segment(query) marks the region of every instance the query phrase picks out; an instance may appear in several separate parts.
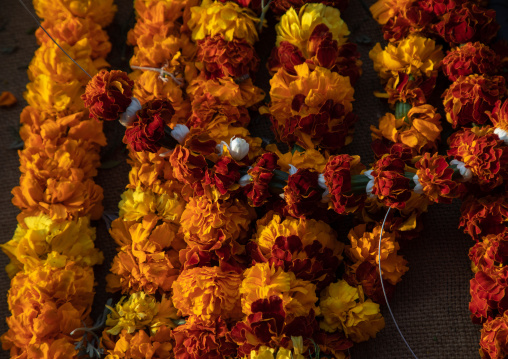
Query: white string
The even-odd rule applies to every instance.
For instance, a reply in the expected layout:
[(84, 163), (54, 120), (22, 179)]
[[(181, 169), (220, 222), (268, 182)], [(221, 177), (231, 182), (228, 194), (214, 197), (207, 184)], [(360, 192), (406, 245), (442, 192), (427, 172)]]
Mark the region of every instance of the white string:
[(407, 347), (415, 359), (419, 359), (418, 358), (413, 351), (406, 340), (399, 327), (390, 306), (388, 300), (383, 281), (381, 265), (381, 245), (384, 228), (388, 215), (390, 211), (391, 207), (389, 207), (387, 211), (384, 219), (382, 224), (381, 231), (379, 239), (378, 254), (378, 264), (381, 283), (382, 288), (387, 307), (389, 311), (397, 330), (404, 342)]
[(42, 25), (37, 18), (24, 3), (23, 0), (18, 0), (21, 4), (32, 17), (40, 28), (46, 33), (49, 37), (58, 47), (63, 53), (81, 69), (91, 80), (92, 76), (71, 57), (56, 41), (46, 30)]

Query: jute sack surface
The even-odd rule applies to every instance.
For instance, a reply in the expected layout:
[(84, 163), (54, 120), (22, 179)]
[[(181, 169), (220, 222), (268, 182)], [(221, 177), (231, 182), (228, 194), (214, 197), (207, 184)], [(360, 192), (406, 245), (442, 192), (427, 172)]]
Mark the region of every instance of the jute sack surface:
[[(479, 327), (470, 322), (468, 309), (469, 295), (469, 281), (472, 276), (467, 255), (473, 242), (457, 228), (459, 217), (459, 203), (448, 205), (434, 205), (425, 216), (425, 228), (419, 238), (401, 243), (401, 252), (409, 262), (409, 271), (397, 286), (391, 305), (395, 316), (404, 335), (419, 358), (478, 358)], [(11, 191), (19, 182), (19, 164), (17, 152), (9, 148), (13, 141), (12, 128), (17, 129), (20, 113), (26, 103), (21, 96), (28, 81), (26, 69), (37, 47), (34, 35), (30, 31), (34, 26), (33, 21), (17, 1), (3, 2), (0, 23), (8, 19), (5, 30), (0, 31), (0, 48), (18, 46), (15, 52), (8, 54), (0, 52), (0, 91), (12, 91), (18, 99), (18, 104), (10, 109), (0, 109), (0, 153), (2, 160), (2, 177), (0, 183), (0, 242), (4, 243), (11, 238), (16, 226), (16, 216), (20, 211), (11, 204)], [(345, 149), (346, 153), (361, 155), (363, 163), (367, 164), (373, 161), (369, 126), (375, 125), (386, 110), (385, 104), (374, 97), (373, 92), (381, 89), (377, 75), (373, 70), (368, 53), (375, 43), (382, 40), (380, 28), (372, 19), (358, 0), (350, 0), (350, 6), (343, 16), (351, 31), (350, 41), (357, 42), (363, 61), (363, 74), (355, 87), (354, 111), (360, 116), (355, 128), (354, 142)], [(378, 359), (412, 358), (398, 334), (387, 309), (383, 308), (387, 326), (376, 338), (354, 346), (351, 353), (353, 359)], [(114, 22), (108, 29), (115, 48), (108, 59), (114, 68), (127, 69), (126, 64), (130, 56), (129, 49), (124, 47), (126, 29), (132, 27), (132, 1), (116, 0), (119, 10)], [(111, 260), (116, 253), (116, 246), (108, 233), (104, 221), (96, 221), (97, 235), (96, 246), (104, 252), (106, 260), (104, 264), (95, 268), (97, 286), (93, 316), (97, 317), (104, 307), (104, 303), (111, 295), (105, 292), (105, 276), (109, 270)], [(117, 206), (128, 179), (129, 166), (124, 162), (113, 168), (100, 170), (95, 180), (104, 190), (104, 205), (106, 213), (117, 213)], [(6, 297), (10, 282), (3, 269), (8, 262), (7, 256), (0, 254), (0, 314), (5, 319), (9, 314)], [(110, 145), (102, 152), (108, 164), (122, 157), (111, 153), (121, 139), (121, 132), (116, 124), (107, 123), (105, 129)], [(273, 30), (267, 28), (256, 47), (261, 56), (265, 60), (274, 44)], [(253, 116), (251, 132), (266, 139), (273, 139), (266, 121)], [(268, 76), (262, 65), (263, 69), (256, 80), (257, 84), (268, 92)], [(347, 233), (351, 224), (343, 220), (338, 231), (342, 239)], [(0, 333), (8, 330), (4, 320), (0, 321)], [(0, 358), (9, 358), (8, 353), (0, 350)], [(275, 20), (271, 18), (268, 27), (273, 27)]]

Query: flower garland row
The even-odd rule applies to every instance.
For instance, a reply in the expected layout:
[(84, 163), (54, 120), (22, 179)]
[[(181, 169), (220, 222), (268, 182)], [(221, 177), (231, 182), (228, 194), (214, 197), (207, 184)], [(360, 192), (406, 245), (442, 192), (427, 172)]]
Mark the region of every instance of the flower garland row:
[[(463, 176), (459, 197), (463, 199), (460, 227), (477, 242), (469, 252), (475, 277), (471, 281), (471, 302), (469, 306), (473, 322), (483, 324), (480, 343), (480, 357), (485, 358), (504, 358), (508, 353), (506, 338), (508, 323), (503, 303), (504, 294), (507, 287), (504, 280), (506, 256), (502, 248), (507, 238), (505, 222), (507, 218), (505, 189), (508, 117), (508, 107), (506, 79), (496, 74), (507, 65), (506, 47), (501, 44), (488, 45), (495, 37), (499, 27), (495, 21), (495, 12), (481, 7), (477, 1), (457, 1), (445, 3), (431, 0), (396, 2), (381, 0), (371, 7), (372, 15), (383, 25), (384, 37), (392, 42), (383, 51), (378, 43), (371, 53), (376, 68), (383, 79), (392, 76), (388, 81), (387, 91), (392, 102), (401, 101), (399, 106), (411, 109), (399, 122), (380, 119), (380, 131), (384, 138), (397, 143), (401, 142), (411, 147), (417, 142), (422, 155), (429, 161), (428, 177), (453, 179), (451, 168), (456, 168)], [(429, 143), (434, 150), (436, 145), (429, 141), (430, 125), (417, 122), (408, 114), (420, 106), (419, 99), (430, 89), (428, 84), (434, 84), (439, 67), (453, 84), (442, 95), (447, 120), (454, 128), (462, 127), (448, 138), (448, 156), (425, 153)], [(441, 38), (451, 46), (445, 57), (436, 47), (433, 40), (422, 35)], [(445, 181), (440, 182), (440, 191), (448, 194), (456, 191)], [(418, 133), (427, 138), (427, 144), (417, 138)], [(422, 72), (426, 78), (420, 79)], [(447, 170), (449, 175), (443, 176)]]
[[(19, 186), (13, 189), (13, 202), (21, 211), (14, 237), (0, 247), (12, 259), (6, 269), (12, 280), (7, 299), (12, 316), (7, 318), (9, 329), (1, 338), (3, 349), (9, 350), (12, 358), (76, 358), (84, 342), (77, 342), (83, 333), (70, 334), (76, 329), (90, 324), (89, 315), (94, 295), (94, 277), (92, 266), (103, 262), (103, 255), (94, 247), (95, 229), (90, 226), (90, 220), (101, 218), (103, 191), (93, 180), (100, 162), (99, 149), (106, 144), (101, 122), (87, 118), (87, 112), (80, 97), (88, 80), (87, 75), (72, 62), (40, 28), (35, 35), (40, 46), (29, 66), (28, 73), (30, 81), (24, 96), (29, 105), (22, 112), (20, 134), (25, 146), (19, 153), (21, 177)], [(33, 2), (38, 15), (44, 19), (43, 25), (60, 46), (91, 76), (108, 65), (104, 58), (112, 48), (104, 28), (111, 22), (117, 7), (110, 1), (91, 1), (67, 2), (38, 0)]]

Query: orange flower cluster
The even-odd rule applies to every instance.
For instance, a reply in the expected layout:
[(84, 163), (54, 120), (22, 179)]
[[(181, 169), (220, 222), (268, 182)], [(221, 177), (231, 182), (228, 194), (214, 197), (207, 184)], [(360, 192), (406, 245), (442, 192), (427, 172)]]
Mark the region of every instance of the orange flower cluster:
[(277, 140), (292, 146), (297, 145), (307, 149), (322, 148), (335, 152), (352, 141), (353, 125), (357, 117), (351, 112), (354, 91), (352, 86), (361, 74), (361, 63), (355, 44), (347, 43), (348, 27), (341, 18), (339, 10), (321, 3), (309, 3), (304, 5), (297, 11), (291, 8), (283, 15), (276, 26), (277, 38), (277, 46), (273, 50), (268, 66), (274, 75), (270, 82), (271, 87), (270, 96), (271, 101), (268, 108), (263, 108), (262, 113), (269, 114)]
[[(0, 247), (12, 260), (6, 269), (12, 279), (8, 297), (9, 306), (12, 316), (6, 319), (10, 329), (1, 338), (3, 348), (10, 351), (11, 357), (26, 358), (78, 358), (78, 350), (74, 348), (82, 333), (70, 334), (76, 329), (91, 324), (89, 316), (94, 295), (94, 275), (91, 266), (102, 263), (103, 255), (94, 247), (95, 229), (90, 226), (90, 221), (101, 218), (103, 191), (93, 180), (100, 162), (99, 149), (106, 144), (101, 122), (89, 118), (81, 97), (89, 77), (70, 60), (40, 28), (35, 34), (40, 45), (28, 68), (29, 83), (24, 96), (29, 105), (22, 111), (20, 135), (25, 147), (19, 151), (21, 176), (19, 185), (12, 190), (13, 202), (21, 211), (13, 239)], [(79, 1), (75, 2), (36, 0), (34, 6), (48, 32), (71, 57), (77, 61), (86, 72), (92, 76), (108, 65), (104, 58), (112, 47), (103, 28), (110, 23), (116, 10), (111, 1)]]

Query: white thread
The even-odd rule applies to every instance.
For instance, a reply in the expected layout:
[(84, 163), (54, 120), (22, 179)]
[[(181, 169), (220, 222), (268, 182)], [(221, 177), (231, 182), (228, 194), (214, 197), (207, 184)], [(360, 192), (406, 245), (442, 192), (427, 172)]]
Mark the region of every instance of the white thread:
[(171, 136), (181, 144), (184, 142), (187, 135), (190, 131), (188, 127), (186, 125), (178, 124), (177, 124), (171, 132)]
[(471, 181), (472, 177), (472, 171), (466, 167), (465, 163), (457, 160), (452, 160), (451, 162), (450, 160), (450, 165), (455, 165), (463, 178), (463, 182), (467, 182)]
[(124, 126), (126, 127), (130, 125), (134, 122), (136, 116), (136, 112), (142, 109), (142, 107), (138, 99), (134, 97), (131, 100), (131, 102), (127, 108), (126, 111), (121, 114), (119, 122)]
[(423, 194), (423, 187), (419, 181), (419, 178), (417, 174), (416, 173), (413, 177), (413, 182), (415, 183), (415, 187), (414, 187), (413, 191), (418, 194)]
[(366, 187), (366, 191), (367, 195), (369, 198), (373, 198), (376, 197), (372, 192), (375, 182), (374, 177), (370, 174), (374, 171), (372, 170), (368, 170), (370, 171), (366, 171), (362, 174), (369, 178), (369, 181)]
[(500, 140), (504, 141), (505, 144), (508, 144), (508, 132), (500, 128), (495, 128), (494, 133), (495, 134), (499, 137)]

